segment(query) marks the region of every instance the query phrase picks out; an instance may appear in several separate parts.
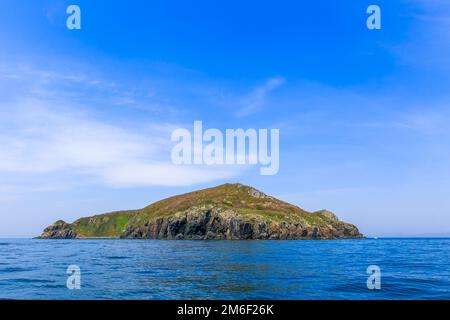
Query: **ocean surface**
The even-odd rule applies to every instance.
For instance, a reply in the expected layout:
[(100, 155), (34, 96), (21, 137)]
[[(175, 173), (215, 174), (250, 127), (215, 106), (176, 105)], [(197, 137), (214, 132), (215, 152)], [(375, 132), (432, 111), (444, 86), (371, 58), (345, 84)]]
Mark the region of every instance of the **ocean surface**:
[[(321, 241), (188, 241), (134, 240), (16, 240), (0, 239), (0, 299), (450, 299), (450, 239), (418, 239), (372, 239)], [(368, 265), (377, 265), (381, 270), (381, 290), (369, 290), (367, 286), (367, 269)], [(78, 265), (81, 271), (79, 290), (69, 290), (66, 285), (68, 277), (67, 271), (68, 265)]]

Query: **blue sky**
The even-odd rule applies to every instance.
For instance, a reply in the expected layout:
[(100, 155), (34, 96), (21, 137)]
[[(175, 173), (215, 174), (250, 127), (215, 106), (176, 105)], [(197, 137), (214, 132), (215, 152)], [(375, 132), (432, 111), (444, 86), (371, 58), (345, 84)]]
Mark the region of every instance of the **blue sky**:
[[(327, 208), (343, 219), (358, 225), (363, 233), (372, 236), (450, 233), (450, 128), (448, 124), (450, 117), (450, 4), (440, 0), (356, 1), (188, 1), (48, 1), (3, 0), (0, 21), (0, 237), (26, 237), (38, 235), (42, 228), (60, 218), (70, 222), (81, 216), (121, 209), (139, 208), (164, 197), (226, 182), (245, 183), (311, 211)], [(280, 128), (280, 172), (274, 176), (261, 176), (257, 167), (173, 167), (170, 163), (171, 133), (174, 128), (191, 127), (194, 120), (202, 120), (205, 128)], [(371, 4), (380, 5), (382, 13), (382, 29), (373, 31), (366, 29), (366, 8)], [(82, 10), (82, 30), (66, 29), (66, 7), (74, 2)]]

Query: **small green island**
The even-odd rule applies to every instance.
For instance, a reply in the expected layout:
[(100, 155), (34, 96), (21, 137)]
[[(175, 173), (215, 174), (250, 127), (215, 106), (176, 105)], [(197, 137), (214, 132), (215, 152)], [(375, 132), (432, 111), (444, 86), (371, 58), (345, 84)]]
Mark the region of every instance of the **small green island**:
[(39, 239), (72, 239), (95, 238), (201, 240), (212, 239), (243, 240), (276, 240), (362, 238), (363, 236), (356, 226), (341, 221), (332, 213), (326, 210), (322, 210), (315, 212), (308, 212), (296, 206), (277, 199), (251, 187), (240, 184), (224, 184), (215, 187), (175, 196), (159, 201), (139, 210), (119, 211), (81, 218), (70, 224), (60, 220), (45, 228)]

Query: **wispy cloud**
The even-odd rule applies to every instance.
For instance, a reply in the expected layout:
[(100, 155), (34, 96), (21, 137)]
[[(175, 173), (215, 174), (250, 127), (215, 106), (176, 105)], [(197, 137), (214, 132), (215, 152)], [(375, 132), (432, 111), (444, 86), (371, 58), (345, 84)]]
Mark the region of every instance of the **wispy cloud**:
[(403, 0), (407, 3), (413, 5), (409, 14), (413, 21), (411, 30), (405, 40), (392, 46), (392, 51), (400, 62), (407, 65), (415, 68), (426, 69), (438, 72), (448, 73), (450, 62), (450, 17), (448, 13), (450, 9), (450, 2), (443, 0)]
[[(5, 93), (0, 100), (0, 190), (5, 190), (5, 194), (64, 188), (72, 185), (95, 184), (111, 187), (176, 186), (185, 186), (233, 177), (240, 172), (243, 168), (220, 168), (208, 166), (178, 166), (171, 164), (170, 151), (173, 144), (170, 139), (172, 130), (181, 126), (177, 122), (161, 120), (154, 107), (145, 118), (134, 118), (129, 121), (121, 121), (120, 114), (105, 117), (105, 112), (98, 113), (98, 105), (91, 109), (89, 104), (102, 100), (102, 106), (135, 104), (135, 96), (126, 92), (121, 96), (109, 92), (120, 93), (123, 86), (107, 79), (88, 77), (83, 73), (66, 74), (62, 71), (45, 70), (28, 67), (10, 68), (3, 66), (0, 70), (0, 83)], [(156, 105), (166, 113), (172, 108)]]
[(235, 175), (236, 171), (225, 171), (207, 167), (188, 167), (172, 165), (169, 158), (171, 145), (170, 132), (177, 124), (157, 124), (147, 123), (137, 130), (133, 130), (94, 119), (87, 115), (69, 108), (51, 109), (41, 101), (33, 100), (25, 103), (8, 112), (10, 117), (2, 116), (0, 121), (3, 128), (0, 132), (0, 142), (2, 146), (0, 153), (0, 174), (37, 175), (47, 174), (56, 175), (74, 174), (92, 176), (100, 183), (114, 187), (135, 186), (171, 186), (188, 185), (222, 179)]
[(238, 111), (236, 114), (239, 117), (243, 117), (248, 116), (259, 111), (259, 109), (263, 107), (269, 94), (276, 89), (285, 83), (285, 79), (282, 77), (274, 77), (266, 80), (264, 84), (256, 88), (248, 95), (242, 99), (241, 103), (242, 107)]

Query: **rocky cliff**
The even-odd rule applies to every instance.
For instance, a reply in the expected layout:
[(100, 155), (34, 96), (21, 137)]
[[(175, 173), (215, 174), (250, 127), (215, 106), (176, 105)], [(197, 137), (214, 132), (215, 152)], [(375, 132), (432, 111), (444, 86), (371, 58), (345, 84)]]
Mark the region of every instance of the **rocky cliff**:
[(313, 212), (308, 212), (300, 208), (267, 195), (253, 188), (239, 184), (226, 184), (220, 186), (173, 197), (160, 201), (140, 210), (115, 212), (83, 218), (69, 224), (61, 220), (46, 228), (39, 238), (46, 239), (100, 238), (109, 237), (136, 239), (273, 239), (325, 239), (348, 238), (362, 238), (356, 226), (341, 221), (331, 212), (324, 210)]

